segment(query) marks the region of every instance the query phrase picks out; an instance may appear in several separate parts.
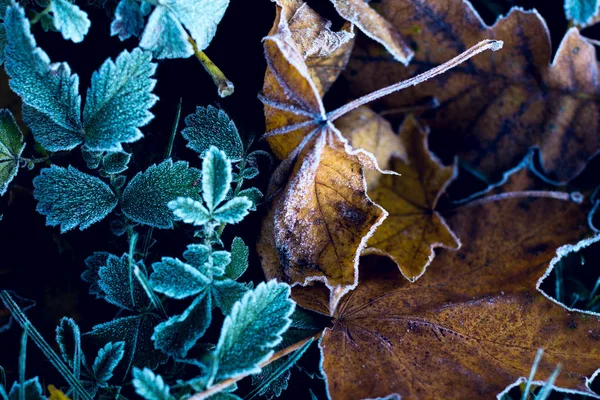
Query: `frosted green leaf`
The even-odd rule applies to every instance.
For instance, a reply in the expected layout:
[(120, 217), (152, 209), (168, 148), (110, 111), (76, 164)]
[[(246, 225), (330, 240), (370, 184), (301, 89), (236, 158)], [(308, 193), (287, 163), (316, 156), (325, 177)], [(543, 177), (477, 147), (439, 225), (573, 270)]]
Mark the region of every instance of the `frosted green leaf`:
[(109, 342), (102, 348), (99, 351), (92, 368), (96, 382), (101, 387), (105, 387), (107, 386), (106, 382), (112, 377), (115, 369), (125, 354), (125, 342), (114, 342), (116, 343)]
[(237, 280), (247, 270), (248, 266), (249, 249), (241, 238), (235, 237), (232, 243), (231, 250), (231, 262), (227, 266), (225, 272), (226, 276), (234, 280)]
[(72, 368), (74, 368), (75, 348), (81, 348), (80, 329), (73, 319), (65, 317), (63, 317), (56, 329), (56, 341), (60, 350), (61, 356), (66, 363)]
[(136, 0), (121, 0), (117, 6), (115, 12), (114, 19), (111, 24), (111, 36), (117, 35), (121, 41), (128, 39), (130, 37), (139, 35), (144, 26), (144, 17), (141, 10), (140, 3)]
[(201, 173), (198, 169), (189, 167), (188, 163), (183, 161), (174, 162), (169, 159), (160, 164), (149, 167), (145, 172), (137, 174), (129, 183), (124, 190), (122, 200), (122, 210), (129, 218), (136, 222), (160, 228), (172, 228), (175, 216), (166, 204), (179, 197), (190, 197), (196, 200), (200, 199), (198, 192), (200, 187)]
[(159, 59), (172, 58), (186, 58), (195, 53), (191, 44), (188, 40), (189, 36), (175, 15), (173, 15), (166, 7), (157, 6), (150, 16), (141, 38), (139, 46), (152, 52), (155, 58)]
[(103, 167), (103, 171), (108, 174), (112, 175), (117, 174), (124, 172), (128, 168), (128, 164), (131, 158), (131, 154), (121, 150), (122, 151), (109, 152), (105, 154), (102, 160)]
[(222, 311), (225, 316), (230, 314), (234, 304), (238, 301), (252, 288), (247, 285), (240, 283), (230, 279), (225, 279), (223, 280), (215, 281), (212, 286), (212, 295), (216, 306)]
[(154, 116), (149, 110), (159, 98), (152, 93), (157, 80), (151, 78), (156, 70), (156, 64), (151, 62), (152, 58), (151, 54), (135, 48), (131, 53), (124, 51), (118, 56), (115, 62), (110, 59), (106, 60), (99, 70), (93, 74), (90, 88), (87, 93), (85, 107), (83, 113), (83, 121), (85, 129), (85, 140), (86, 146), (93, 150), (107, 150), (114, 151), (121, 150), (123, 142), (130, 143), (138, 140), (143, 136), (139, 128), (147, 124)]
[(209, 213), (199, 200), (197, 201), (191, 198), (180, 197), (168, 203), (169, 209), (173, 210), (174, 215), (185, 223), (193, 224), (197, 226), (206, 224), (211, 219)]
[(39, 201), (36, 211), (47, 217), (46, 222), (49, 226), (61, 226), (61, 233), (77, 227), (82, 230), (106, 217), (115, 207), (118, 199), (109, 186), (98, 178), (79, 171), (70, 165), (68, 169), (53, 165), (49, 168), (45, 168), (33, 181), (34, 190), (33, 194), (35, 199)]
[(8, 185), (16, 175), (18, 171), (20, 157), (25, 147), (22, 134), (13, 116), (9, 110), (4, 109), (0, 111), (0, 196), (6, 192)]
[(224, 152), (213, 146), (212, 145), (204, 155), (204, 159), (202, 165), (202, 196), (208, 208), (211, 212), (225, 199), (230, 188), (232, 178), (231, 169), (231, 163)]
[(250, 188), (248, 188), (240, 191), (238, 194), (239, 197), (243, 196), (247, 198), (252, 202), (252, 206), (249, 210), (256, 210), (257, 206), (262, 202), (263, 196), (262, 192), (258, 189), (254, 187)]
[[(106, 301), (125, 310), (142, 312), (145, 309), (149, 302), (143, 288), (137, 279), (133, 275), (133, 267), (130, 263), (129, 254), (123, 254), (120, 258), (112, 254), (109, 255), (105, 264), (99, 268), (98, 273), (99, 279), (98, 283)], [(136, 264), (145, 271), (142, 261)]]
[(231, 256), (230, 252), (226, 251), (214, 251), (211, 255), (212, 267), (214, 277), (215, 276), (221, 276), (225, 273), (225, 268), (231, 261)]
[(185, 58), (191, 56), (194, 52), (192, 47), (188, 40), (187, 30), (196, 43), (199, 50), (204, 50), (210, 43), (216, 32), (217, 26), (224, 14), (229, 4), (229, 0), (162, 0), (158, 4), (149, 19), (140, 42), (140, 46), (153, 52), (156, 58)]
[(103, 158), (104, 152), (91, 150), (85, 146), (81, 146), (81, 153), (82, 157), (86, 164), (89, 169), (97, 169), (99, 166)]
[(143, 314), (118, 318), (98, 325), (94, 326), (91, 332), (85, 334), (84, 336), (89, 336), (104, 344), (110, 342), (125, 342), (125, 356), (116, 368), (126, 375), (132, 366), (142, 367), (157, 368), (159, 364), (165, 362), (167, 358), (163, 353), (155, 349), (151, 338), (155, 326), (162, 322), (162, 318), (152, 313), (145, 313)]
[(133, 385), (137, 394), (147, 400), (170, 400), (174, 398), (170, 394), (170, 390), (169, 386), (165, 384), (163, 378), (159, 375), (154, 374), (151, 369), (145, 368), (142, 370), (135, 368), (133, 370)]
[(598, 15), (600, 11), (600, 0), (565, 0), (564, 4), (564, 8), (567, 19), (572, 20), (575, 24), (584, 26), (592, 22), (592, 19)]
[(54, 26), (62, 35), (64, 39), (71, 40), (76, 43), (83, 41), (84, 36), (88, 33), (91, 23), (86, 13), (83, 11), (76, 5), (67, 0), (51, 0), (50, 7), (54, 22)]
[(224, 223), (233, 224), (237, 223), (243, 220), (244, 217), (248, 215), (250, 209), (253, 205), (253, 203), (245, 197), (235, 197), (216, 210), (213, 214), (213, 217), (216, 221)]
[(246, 293), (242, 299), (233, 306), (231, 313), (225, 318), (218, 343), (214, 353), (217, 365), (208, 384), (242, 374), (250, 374), (260, 372), (259, 364), (272, 356), (274, 347), (281, 342), (283, 333), (287, 330), (291, 322), (290, 315), (294, 312), (295, 304), (290, 298), (290, 286), (273, 280), (266, 283), (261, 283), (253, 290)]
[(201, 244), (189, 244), (183, 254), (183, 255), (188, 263), (196, 268), (204, 274), (210, 273), (207, 269), (207, 264), (210, 258), (211, 249), (209, 246)]
[(195, 295), (203, 291), (211, 282), (211, 280), (192, 266), (174, 258), (167, 257), (163, 257), (161, 261), (153, 264), (153, 272), (150, 277), (150, 282), (154, 290), (171, 298), (180, 299)]
[(6, 31), (8, 43), (5, 50), (5, 66), (7, 74), (11, 78), (9, 82), (12, 90), (21, 97), (23, 104), (23, 116), (24, 120), (31, 130), (36, 140), (47, 150), (54, 151), (70, 150), (83, 142), (83, 130), (80, 111), (81, 105), (81, 99), (79, 93), (79, 79), (76, 74), (72, 74), (69, 66), (65, 63), (50, 64), (50, 60), (45, 52), (39, 48), (30, 32), (30, 25), (21, 7), (16, 4), (8, 8), (4, 24)]
[(100, 268), (106, 264), (109, 257), (111, 253), (105, 252), (94, 252), (91, 256), (87, 257), (84, 262), (85, 262), (87, 268), (81, 275), (81, 279), (85, 282), (89, 284), (89, 293), (96, 296), (97, 299), (104, 299), (105, 294), (99, 285), (99, 277), (98, 272)]
[(255, 167), (250, 167), (245, 169), (240, 173), (240, 177), (244, 179), (249, 180), (254, 178), (259, 175), (259, 170)]
[(187, 147), (195, 151), (201, 156), (212, 146), (214, 146), (225, 152), (228, 157), (234, 161), (242, 158), (244, 151), (243, 144), (235, 124), (223, 110), (219, 110), (212, 106), (204, 107), (198, 106), (194, 114), (188, 115), (185, 119), (186, 128), (183, 129), (181, 133), (188, 142)]
[(42, 388), (37, 377), (30, 379), (25, 381), (23, 387), (17, 382), (14, 383), (8, 395), (9, 400), (21, 400), (21, 391), (25, 392), (24, 393), (24, 398), (27, 400), (45, 400), (45, 398), (42, 394)]
[(204, 334), (211, 323), (212, 315), (212, 304), (210, 292), (206, 291), (195, 298), (191, 305), (180, 315), (174, 316), (156, 326), (152, 339), (154, 340), (155, 347), (170, 355), (183, 358), (191, 348)]

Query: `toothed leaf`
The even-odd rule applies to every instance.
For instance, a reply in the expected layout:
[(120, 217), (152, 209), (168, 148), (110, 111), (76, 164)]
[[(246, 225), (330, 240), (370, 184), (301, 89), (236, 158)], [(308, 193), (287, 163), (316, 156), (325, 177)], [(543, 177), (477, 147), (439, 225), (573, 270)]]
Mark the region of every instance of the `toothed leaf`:
[(71, 40), (76, 43), (83, 41), (84, 37), (88, 32), (91, 24), (87, 14), (76, 5), (66, 0), (51, 0), (50, 7), (50, 11), (53, 17), (54, 26), (62, 35), (64, 39)]
[(216, 221), (224, 223), (233, 224), (237, 223), (243, 220), (244, 217), (248, 215), (249, 209), (253, 207), (253, 203), (245, 197), (235, 197), (220, 207), (214, 212), (213, 217)]
[(98, 273), (100, 268), (106, 264), (109, 257), (111, 253), (105, 252), (95, 252), (90, 256), (85, 259), (85, 263), (87, 268), (81, 275), (81, 279), (85, 282), (89, 284), (89, 293), (96, 296), (99, 299), (103, 299), (106, 295), (99, 285), (99, 277)]
[(220, 276), (224, 275), (226, 266), (230, 264), (231, 260), (231, 254), (227, 251), (213, 251), (210, 257), (212, 265), (213, 276)]
[(131, 158), (131, 154), (121, 150), (122, 151), (109, 152), (102, 158), (103, 170), (104, 172), (112, 175), (121, 173), (127, 170), (129, 162)]
[(42, 394), (42, 388), (37, 377), (30, 379), (25, 381), (23, 387), (17, 382), (14, 383), (8, 395), (9, 400), (21, 400), (21, 391), (25, 392), (24, 393), (24, 398), (27, 400), (45, 400)]
[(215, 304), (222, 311), (224, 315), (229, 315), (231, 312), (234, 304), (241, 299), (252, 288), (247, 285), (240, 283), (230, 279), (224, 279), (226, 280), (215, 281), (212, 287), (212, 293)]
[(590, 23), (594, 17), (598, 16), (600, 9), (600, 0), (564, 0), (564, 8), (567, 19), (568, 19), (579, 25), (586, 25)]
[(209, 273), (208, 269), (208, 265), (210, 258), (211, 248), (208, 246), (200, 244), (191, 244), (187, 246), (187, 250), (182, 254), (188, 263), (196, 268), (205, 275)]
[(100, 349), (93, 365), (93, 371), (97, 384), (102, 387), (107, 386), (106, 383), (113, 375), (115, 369), (125, 354), (125, 342), (110, 342)]
[(91, 150), (85, 146), (82, 146), (81, 150), (81, 154), (86, 164), (89, 169), (97, 169), (102, 161), (104, 152)]
[(206, 224), (211, 218), (207, 209), (203, 206), (201, 202), (190, 198), (180, 197), (168, 203), (169, 209), (173, 210), (174, 215), (185, 223), (188, 223), (197, 226)]
[(157, 6), (150, 16), (148, 20), (140, 41), (140, 47), (152, 52), (155, 58), (159, 59), (172, 58), (186, 58), (191, 56), (194, 52), (193, 48), (188, 39), (188, 35), (176, 16), (165, 7)]
[(211, 282), (211, 280), (192, 266), (174, 258), (167, 257), (163, 257), (161, 262), (153, 263), (153, 272), (150, 277), (150, 282), (154, 290), (171, 298), (180, 299), (195, 295), (203, 291)]
[(81, 334), (78, 326), (72, 318), (63, 317), (56, 329), (56, 341), (60, 350), (61, 355), (64, 361), (72, 368), (74, 368), (75, 348), (81, 348)]
[(212, 145), (204, 155), (204, 159), (202, 165), (202, 195), (208, 209), (212, 211), (225, 199), (230, 188), (232, 178), (231, 169), (231, 163), (224, 152), (213, 146)]
[[(99, 280), (98, 283), (100, 288), (104, 294), (104, 299), (108, 302), (126, 310), (135, 311), (143, 311), (148, 304), (148, 298), (139, 282), (135, 277), (133, 273), (133, 262), (130, 266), (129, 254), (123, 254), (120, 258), (112, 254), (108, 256), (105, 265), (101, 266), (98, 271)], [(137, 265), (145, 271), (143, 264), (140, 260)]]
[(111, 24), (111, 36), (117, 35), (121, 41), (125, 40), (133, 36), (139, 36), (144, 26), (144, 16), (141, 9), (140, 4), (137, 0), (121, 0), (117, 6), (115, 12), (114, 19)]
[(234, 123), (224, 111), (211, 106), (206, 107), (197, 107), (195, 113), (188, 115), (185, 119), (186, 128), (181, 131), (182, 135), (188, 142), (187, 147), (195, 151), (201, 156), (212, 146), (214, 146), (222, 150), (230, 159), (235, 160), (242, 158), (244, 151), (243, 144), (237, 129)]
[(249, 249), (241, 238), (237, 237), (232, 241), (231, 252), (231, 262), (227, 266), (225, 272), (226, 276), (234, 280), (237, 280), (247, 270), (248, 266)]
[(146, 368), (142, 370), (134, 367), (133, 372), (134, 379), (132, 383), (137, 394), (147, 400), (171, 400), (170, 390), (169, 386), (165, 384), (163, 378), (159, 375), (153, 373), (150, 369)]
[(25, 147), (22, 134), (15, 120), (10, 111), (6, 110), (0, 110), (0, 196), (6, 192), (8, 185), (16, 175), (19, 167), (19, 159)]

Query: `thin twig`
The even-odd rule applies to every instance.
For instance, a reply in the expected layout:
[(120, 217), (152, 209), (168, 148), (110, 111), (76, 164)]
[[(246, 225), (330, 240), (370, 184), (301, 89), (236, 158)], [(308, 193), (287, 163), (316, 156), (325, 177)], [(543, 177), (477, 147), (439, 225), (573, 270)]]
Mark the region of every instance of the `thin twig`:
[[(221, 391), (242, 379), (253, 374), (242, 374), (228, 379), (227, 379), (209, 388), (202, 392), (195, 394), (187, 400), (200, 400), (205, 399)], [(307, 342), (311, 340), (316, 340), (321, 335), (321, 331), (319, 333), (300, 341), (275, 353), (272, 357), (259, 365), (261, 368), (295, 351), (301, 347)]]
[(195, 41), (189, 36), (189, 41), (193, 47), (195, 55), (205, 69), (209, 74), (213, 80), (218, 89), (218, 93), (220, 97), (226, 97), (230, 95), (234, 92), (234, 84), (226, 78), (223, 72), (219, 69), (217, 65), (213, 63), (207, 55), (203, 51), (199, 50)]
[(489, 50), (496, 51), (502, 48), (504, 42), (497, 40), (484, 40), (452, 59), (428, 71), (406, 80), (381, 89), (357, 99), (331, 112), (327, 115), (329, 121), (333, 121), (353, 110), (361, 106), (393, 93), (426, 81), (455, 67), (476, 55), (484, 51)]

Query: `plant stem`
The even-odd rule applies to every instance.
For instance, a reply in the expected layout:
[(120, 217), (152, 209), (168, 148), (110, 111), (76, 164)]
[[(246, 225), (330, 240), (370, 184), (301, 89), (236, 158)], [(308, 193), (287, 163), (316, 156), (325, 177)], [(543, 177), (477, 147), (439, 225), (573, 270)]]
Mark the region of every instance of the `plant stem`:
[(213, 63), (210, 59), (203, 51), (199, 50), (195, 41), (191, 37), (187, 38), (193, 47), (196, 58), (198, 59), (204, 68), (209, 74), (213, 80), (218, 89), (218, 93), (221, 98), (226, 97), (230, 95), (234, 92), (234, 86), (232, 82), (228, 80), (224, 74), (217, 65)]
[[(205, 399), (219, 392), (242, 379), (253, 374), (242, 374), (237, 376), (227, 379), (217, 384), (212, 386), (204, 391), (196, 394), (187, 399), (189, 400), (200, 400)], [(322, 331), (312, 336), (304, 339), (273, 354), (273, 356), (259, 365), (260, 369), (261, 368), (275, 361), (292, 353), (309, 341), (318, 339), (321, 335)]]
[(179, 123), (181, 113), (182, 105), (182, 98), (180, 98), (177, 108), (176, 112), (176, 116), (174, 121), (170, 138), (167, 147), (165, 154), (165, 159), (167, 159), (171, 156), (174, 143)]
[(390, 94), (421, 83), (426, 81), (455, 67), (476, 55), (484, 51), (489, 50), (496, 51), (502, 48), (504, 42), (497, 40), (484, 40), (443, 64), (407, 80), (391, 85), (359, 98), (327, 114), (327, 119), (332, 122), (338, 118), (359, 107), (365, 104), (372, 102)]
[(50, 6), (47, 7), (39, 13), (38, 13), (30, 20), (30, 24), (33, 25), (37, 23), (42, 17), (50, 12)]

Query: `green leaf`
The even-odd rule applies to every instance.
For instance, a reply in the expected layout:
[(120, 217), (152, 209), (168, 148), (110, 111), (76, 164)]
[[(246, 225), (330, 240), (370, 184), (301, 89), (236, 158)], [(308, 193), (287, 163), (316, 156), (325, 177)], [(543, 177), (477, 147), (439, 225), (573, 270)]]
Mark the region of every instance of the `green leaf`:
[(254, 178), (259, 175), (259, 170), (255, 167), (248, 167), (250, 168), (246, 168), (240, 173), (240, 177), (244, 179), (249, 180)]
[(115, 369), (125, 354), (125, 342), (109, 342), (102, 348), (99, 351), (92, 368), (96, 382), (101, 387), (105, 387), (107, 386), (106, 382), (112, 377)]
[(23, 387), (17, 382), (14, 382), (9, 394), (8, 393), (9, 400), (21, 400), (21, 391), (25, 392), (24, 393), (24, 398), (27, 400), (45, 400), (45, 398), (42, 394), (42, 388), (37, 377), (30, 379), (25, 381)]
[(600, 0), (564, 0), (564, 8), (567, 19), (572, 20), (575, 24), (584, 26), (592, 22), (592, 19), (599, 15), (600, 9)]
[(224, 223), (233, 224), (237, 223), (243, 220), (244, 217), (248, 215), (250, 209), (253, 205), (253, 203), (245, 197), (235, 197), (216, 210), (213, 215), (213, 217), (216, 221)]
[(211, 282), (211, 280), (191, 265), (185, 263), (177, 259), (168, 257), (163, 257), (161, 262), (157, 262), (153, 264), (153, 272), (150, 277), (150, 282), (154, 290), (171, 298), (180, 299), (195, 295), (203, 291)]
[(217, 365), (208, 384), (242, 374), (250, 374), (260, 372), (259, 364), (268, 359), (272, 356), (274, 347), (281, 342), (283, 334), (291, 324), (290, 315), (294, 312), (295, 304), (290, 298), (290, 286), (273, 280), (266, 283), (261, 283), (253, 290), (246, 293), (242, 299), (234, 305), (230, 315), (225, 318), (218, 343), (214, 353)]
[[(129, 254), (123, 254), (120, 258), (112, 254), (108, 256), (105, 264), (99, 268), (98, 273), (99, 279), (98, 284), (104, 296), (103, 297), (106, 301), (123, 309), (131, 311), (142, 311), (147, 307), (149, 300), (144, 291), (143, 287), (133, 275), (133, 265), (130, 264)], [(142, 260), (136, 264), (145, 271)]]
[(215, 251), (211, 253), (210, 258), (212, 270), (214, 276), (222, 276), (225, 272), (226, 266), (230, 264), (231, 260), (231, 256), (230, 252), (226, 251)]
[(87, 268), (81, 275), (81, 279), (85, 282), (90, 284), (89, 291), (90, 294), (95, 295), (97, 299), (103, 299), (105, 296), (105, 294), (99, 285), (99, 277), (98, 273), (100, 268), (106, 264), (109, 257), (111, 253), (105, 252), (94, 252), (91, 256), (87, 257), (84, 262), (85, 262)]
[(117, 6), (115, 12), (114, 19), (111, 24), (111, 36), (117, 35), (122, 42), (132, 36), (139, 36), (144, 26), (144, 16), (141, 9), (140, 4), (137, 0), (121, 0)]
[(79, 171), (71, 166), (67, 169), (53, 165), (49, 168), (43, 169), (38, 177), (33, 180), (34, 190), (33, 194), (35, 199), (39, 201), (36, 210), (41, 214), (47, 216), (47, 225), (52, 226), (60, 225), (62, 233), (77, 227), (82, 230), (106, 217), (115, 207), (118, 199), (109, 186), (98, 178), (92, 176)]
[(139, 128), (149, 123), (154, 116), (149, 110), (159, 98), (152, 93), (157, 80), (151, 78), (156, 70), (156, 64), (151, 62), (152, 58), (151, 54), (135, 48), (131, 53), (124, 51), (118, 56), (115, 62), (110, 59), (106, 60), (99, 70), (93, 74), (90, 88), (87, 93), (83, 116), (86, 146), (93, 150), (104, 150), (117, 151), (122, 149), (121, 142), (131, 143), (138, 140), (143, 136)]
[(81, 148), (81, 153), (82, 157), (86, 164), (89, 169), (97, 169), (102, 161), (104, 152), (91, 150), (84, 145)]
[(123, 375), (127, 375), (131, 367), (148, 367), (154, 369), (160, 364), (165, 362), (167, 358), (163, 353), (155, 349), (151, 338), (155, 326), (162, 322), (161, 318), (155, 314), (151, 313), (145, 313), (138, 315), (130, 316), (119, 318), (94, 326), (91, 332), (85, 334), (84, 336), (89, 336), (103, 343), (116, 342), (120, 341), (125, 342), (125, 355), (122, 361), (117, 368)]
[(222, 311), (224, 315), (229, 315), (231, 312), (234, 304), (240, 300), (251, 288), (248, 284), (243, 284), (230, 279), (225, 279), (223, 280), (219, 280), (214, 282), (211, 288), (212, 290), (212, 295), (216, 306)]
[(258, 189), (254, 187), (250, 188), (249, 188), (242, 190), (238, 193), (238, 197), (243, 197), (241, 196), (248, 198), (252, 203), (253, 204), (250, 210), (254, 211), (261, 202), (263, 198), (263, 196), (262, 192)]
[(54, 26), (62, 35), (64, 39), (71, 40), (76, 43), (83, 41), (84, 36), (88, 33), (91, 23), (86, 13), (77, 6), (67, 0), (51, 0), (50, 7), (50, 11), (53, 16)]
[(109, 152), (102, 157), (103, 171), (106, 173), (112, 175), (121, 173), (127, 170), (129, 162), (131, 158), (131, 154), (121, 150), (122, 151)]
[(173, 398), (170, 394), (170, 390), (169, 386), (165, 384), (163, 378), (159, 375), (154, 374), (151, 369), (145, 368), (142, 370), (134, 367), (133, 372), (134, 379), (132, 383), (137, 394), (147, 400), (170, 400)]
[(149, 167), (145, 172), (137, 174), (129, 183), (123, 192), (122, 205), (123, 212), (131, 219), (136, 222), (160, 228), (172, 228), (175, 217), (167, 205), (171, 201), (179, 197), (190, 197), (196, 200), (200, 199), (198, 192), (201, 177), (201, 173), (198, 169), (189, 167), (187, 162), (179, 161), (174, 163), (169, 159), (160, 164)]
[(4, 109), (0, 111), (0, 196), (6, 192), (8, 185), (16, 175), (18, 171), (20, 157), (25, 147), (22, 134), (11, 112)]
[(186, 58), (194, 54), (193, 48), (188, 41), (188, 36), (186, 29), (194, 40), (199, 50), (204, 50), (210, 43), (216, 32), (217, 27), (227, 8), (230, 0), (164, 0), (159, 2), (149, 19), (140, 42), (141, 47), (153, 51), (156, 58)]
[(212, 250), (209, 246), (201, 244), (189, 244), (186, 251), (184, 251), (183, 255), (187, 262), (191, 265), (198, 269), (201, 273), (205, 274), (209, 274), (209, 265), (210, 257)]
[(212, 211), (225, 199), (230, 188), (232, 177), (231, 171), (232, 171), (231, 163), (224, 152), (213, 146), (212, 145), (204, 155), (204, 159), (202, 165), (202, 195), (209, 211)]
[(243, 144), (235, 124), (223, 110), (219, 110), (212, 106), (204, 107), (198, 106), (194, 114), (188, 115), (185, 119), (186, 128), (183, 129), (181, 133), (188, 142), (187, 147), (195, 151), (201, 156), (212, 146), (214, 146), (225, 152), (228, 158), (235, 161), (243, 157), (244, 149)]
[(180, 197), (168, 203), (169, 209), (173, 210), (174, 215), (185, 223), (188, 223), (197, 226), (203, 225), (210, 221), (211, 217), (207, 209), (202, 204), (202, 203), (191, 198)]
[(36, 140), (46, 149), (50, 151), (70, 150), (83, 142), (83, 127), (81, 123), (81, 99), (79, 93), (79, 79), (77, 75), (71, 73), (70, 67), (65, 63), (50, 64), (50, 60), (45, 52), (36, 46), (36, 42), (30, 32), (30, 25), (21, 7), (16, 4), (8, 8), (4, 25), (6, 29), (8, 43), (5, 52), (6, 61), (5, 65), (7, 74), (11, 78), (9, 82), (12, 90), (21, 97), (23, 104), (23, 116), (24, 120), (31, 130)]
[(56, 329), (56, 341), (60, 350), (61, 356), (66, 363), (73, 369), (74, 368), (75, 348), (81, 348), (81, 336), (79, 327), (73, 319), (65, 317), (63, 317)]
[(231, 261), (226, 268), (225, 272), (226, 276), (234, 280), (237, 280), (247, 270), (248, 266), (249, 249), (241, 238), (235, 237), (232, 243), (231, 250)]
[(212, 306), (211, 295), (207, 290), (198, 295), (187, 309), (180, 315), (173, 316), (166, 321), (156, 326), (152, 339), (154, 340), (156, 348), (161, 350), (165, 353), (175, 357), (184, 358), (193, 345), (202, 337), (211, 323), (212, 315)]

